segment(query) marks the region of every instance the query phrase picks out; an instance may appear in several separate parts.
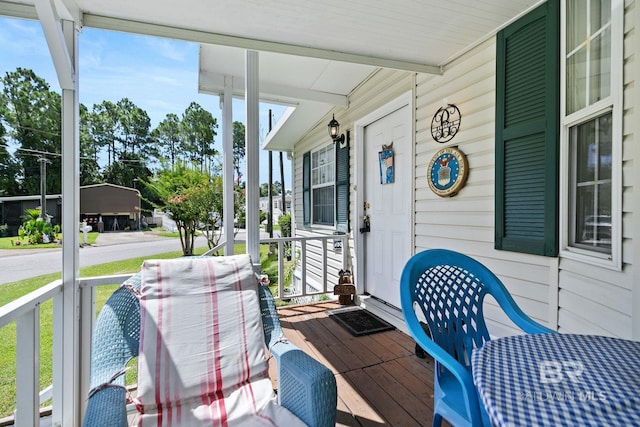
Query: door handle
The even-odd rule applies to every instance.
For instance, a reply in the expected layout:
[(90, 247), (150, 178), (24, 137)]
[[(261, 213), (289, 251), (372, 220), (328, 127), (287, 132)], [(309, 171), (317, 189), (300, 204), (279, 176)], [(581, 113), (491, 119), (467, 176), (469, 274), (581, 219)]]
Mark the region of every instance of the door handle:
[(370, 219), (368, 215), (364, 215), (363, 218), (363, 227), (362, 227), (359, 229), (360, 233), (365, 233), (370, 232)]

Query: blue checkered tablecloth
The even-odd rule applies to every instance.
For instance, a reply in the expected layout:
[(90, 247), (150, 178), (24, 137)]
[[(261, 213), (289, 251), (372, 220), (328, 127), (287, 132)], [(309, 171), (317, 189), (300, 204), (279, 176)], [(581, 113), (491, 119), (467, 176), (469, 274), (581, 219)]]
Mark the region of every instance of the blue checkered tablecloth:
[(640, 426), (640, 342), (599, 336), (561, 334), (534, 334), (501, 338), (487, 342), (483, 347), (475, 350), (472, 355), (472, 373), (482, 401), (494, 426)]

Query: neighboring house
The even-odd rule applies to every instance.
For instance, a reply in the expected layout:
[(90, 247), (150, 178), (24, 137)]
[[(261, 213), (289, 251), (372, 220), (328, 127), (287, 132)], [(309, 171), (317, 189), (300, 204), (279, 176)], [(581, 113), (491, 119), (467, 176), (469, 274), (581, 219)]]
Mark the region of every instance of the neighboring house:
[(92, 226), (94, 230), (115, 231), (121, 231), (127, 229), (134, 229), (138, 227), (138, 222), (140, 218), (140, 206), (141, 202), (139, 190), (108, 183), (89, 185), (80, 187), (80, 212), (81, 220), (86, 222)]
[[(585, 1), (578, 10), (560, 11), (561, 1), (548, 1), (445, 65), (441, 76), (378, 69), (348, 95), (348, 108), (336, 108), (320, 118), (293, 147), (295, 236), (349, 232), (352, 267), (361, 303), (402, 327), (398, 286), (402, 266), (412, 254), (428, 248), (446, 248), (463, 252), (483, 262), (500, 277), (526, 313), (560, 332), (599, 334), (630, 338), (640, 322), (640, 313), (633, 310), (634, 295), (640, 294), (639, 266), (633, 264), (633, 254), (640, 251), (637, 216), (640, 203), (638, 155), (640, 108), (637, 22), (633, 20), (636, 3), (604, 2), (602, 10), (592, 10)], [(443, 148), (456, 148), (466, 155), (468, 166), (467, 184), (451, 197), (441, 197), (430, 189), (428, 171), (434, 172), (434, 155)], [(432, 135), (440, 129), (432, 120), (440, 107), (455, 104), (461, 116), (457, 133), (450, 140), (437, 142)], [(386, 146), (393, 150), (394, 183), (382, 183), (380, 154)], [(485, 310), (498, 336), (515, 331), (491, 304)], [(347, 138), (346, 144), (334, 143), (327, 133), (327, 123), (335, 116)], [(335, 275), (340, 267), (338, 255), (327, 262)], [(364, 216), (370, 220), (370, 232), (365, 229)], [(274, 146), (280, 143), (276, 134), (271, 141)], [(307, 267), (307, 273), (312, 277), (315, 269)], [(456, 111), (449, 110), (453, 122)]]
[[(97, 231), (99, 222), (102, 218), (102, 228), (106, 231), (121, 231), (127, 228), (136, 228), (140, 212), (140, 194), (138, 190), (112, 184), (105, 183), (80, 187), (80, 220), (85, 221)], [(0, 197), (0, 224), (8, 223), (10, 235), (17, 235), (18, 228), (24, 222), (22, 218), (26, 209), (40, 209), (41, 201), (40, 195), (26, 196)], [(54, 224), (61, 224), (62, 210), (62, 195), (47, 195), (47, 214), (51, 217), (50, 221)]]
[[(277, 224), (279, 217), (283, 214), (282, 203), (282, 195), (275, 195), (272, 200), (273, 208), (273, 220), (274, 224)], [(259, 204), (260, 211), (268, 213), (269, 211), (269, 197), (260, 197)], [(287, 194), (285, 198), (286, 207), (285, 212), (291, 212), (292, 200), (292, 196)]]
[[(31, 196), (8, 196), (0, 197), (0, 224), (8, 224), (9, 236), (16, 236), (19, 228), (24, 222), (23, 217), (27, 209), (41, 209), (41, 195), (33, 195)], [(56, 195), (46, 195), (46, 212), (52, 224), (60, 224), (61, 220), (61, 194)]]

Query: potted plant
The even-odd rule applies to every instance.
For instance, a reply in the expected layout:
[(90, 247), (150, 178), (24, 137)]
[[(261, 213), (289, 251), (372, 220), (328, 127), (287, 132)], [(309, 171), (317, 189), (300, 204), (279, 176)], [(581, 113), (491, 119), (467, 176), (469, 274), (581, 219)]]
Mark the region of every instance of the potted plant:
[(5, 222), (5, 224), (0, 224), (0, 237), (7, 237), (8, 235), (8, 226)]

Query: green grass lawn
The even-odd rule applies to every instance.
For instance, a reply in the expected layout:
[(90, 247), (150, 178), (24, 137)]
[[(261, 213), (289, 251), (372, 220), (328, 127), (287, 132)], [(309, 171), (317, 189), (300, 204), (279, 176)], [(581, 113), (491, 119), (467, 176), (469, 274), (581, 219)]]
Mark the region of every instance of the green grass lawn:
[(151, 233), (159, 236), (166, 237), (179, 238), (180, 236), (178, 232), (171, 232), (161, 227), (157, 228), (149, 229), (145, 232), (147, 233)]
[[(61, 244), (57, 243), (53, 243), (33, 245), (29, 244), (26, 238), (22, 240), (17, 236), (11, 237), (4, 237), (0, 238), (0, 250), (7, 249), (18, 249), (23, 250), (53, 248), (62, 248)], [(99, 233), (97, 232), (89, 232), (87, 238), (88, 236), (88, 244), (94, 244)], [(79, 233), (79, 241), (82, 245), (84, 241), (83, 233)]]
[[(168, 231), (161, 227), (161, 228), (150, 229), (146, 232), (151, 232), (160, 236), (165, 237), (179, 238), (180, 236), (179, 232), (172, 232)], [(196, 231), (195, 235), (199, 237), (202, 233), (200, 231)]]
[[(280, 225), (277, 224), (273, 224), (272, 227), (273, 231), (280, 231)], [(266, 231), (266, 224), (261, 224), (260, 227), (261, 230)]]

